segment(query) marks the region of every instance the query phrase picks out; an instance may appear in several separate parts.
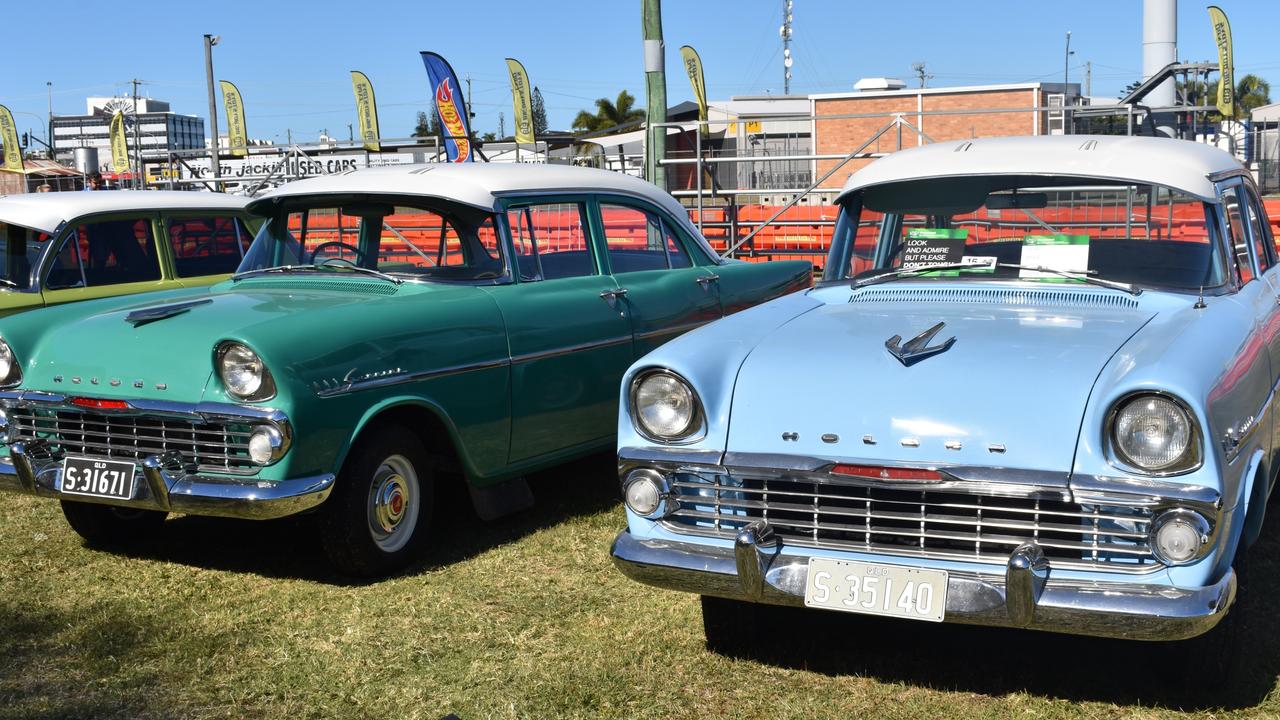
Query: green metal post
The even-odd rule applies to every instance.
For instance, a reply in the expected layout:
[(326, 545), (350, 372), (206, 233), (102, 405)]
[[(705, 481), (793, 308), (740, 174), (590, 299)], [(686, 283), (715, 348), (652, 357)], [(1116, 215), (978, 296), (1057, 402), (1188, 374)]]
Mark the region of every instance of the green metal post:
[(654, 126), (666, 122), (666, 92), (664, 52), (661, 17), (661, 0), (642, 0), (644, 51), (647, 91), (646, 140), (646, 178), (666, 191), (665, 167), (659, 163), (665, 156), (666, 128)]

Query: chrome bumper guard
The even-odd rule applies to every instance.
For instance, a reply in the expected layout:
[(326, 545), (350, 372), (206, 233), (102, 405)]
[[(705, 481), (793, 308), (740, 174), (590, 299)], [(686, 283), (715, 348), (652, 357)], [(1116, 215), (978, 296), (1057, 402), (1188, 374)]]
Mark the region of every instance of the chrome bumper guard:
[[(1229, 609), (1235, 597), (1237, 580), (1231, 569), (1214, 585), (1191, 589), (1124, 582), (1055, 580), (1042, 550), (1031, 541), (1016, 548), (1009, 557), (1003, 574), (949, 571), (945, 622), (1008, 627), (1137, 640), (1166, 641), (1190, 638), (1212, 629)], [(637, 539), (626, 529), (617, 536), (611, 551), (616, 566), (631, 579), (661, 588), (770, 604), (804, 606), (810, 549), (785, 547), (765, 521), (756, 521), (739, 531), (732, 549), (702, 544), (659, 539)]]
[[(143, 482), (137, 484), (134, 498), (127, 500), (76, 495), (68, 498), (76, 501), (169, 512), (253, 519), (273, 519), (298, 513), (317, 506), (328, 497), (335, 479), (333, 474), (279, 481), (263, 481), (250, 478), (217, 477), (188, 474), (178, 453), (172, 452), (162, 455), (151, 455), (140, 460)], [(51, 454), (43, 441), (13, 443), (10, 447), (10, 458), (0, 458), (0, 489), (47, 497), (61, 497), (62, 462)]]

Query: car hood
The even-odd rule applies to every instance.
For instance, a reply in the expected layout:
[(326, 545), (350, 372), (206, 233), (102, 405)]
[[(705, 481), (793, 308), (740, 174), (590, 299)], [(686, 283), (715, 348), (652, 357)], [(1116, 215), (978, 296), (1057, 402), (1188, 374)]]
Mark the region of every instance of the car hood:
[[(1115, 307), (1107, 294), (1095, 295), (1103, 305), (1095, 307), (1069, 298), (1077, 293), (1059, 293), (1068, 302), (964, 302), (954, 298), (912, 299), (910, 293), (895, 296), (874, 288), (853, 294), (827, 291), (826, 304), (788, 322), (759, 343), (743, 363), (735, 386), (727, 445), (728, 452), (775, 453), (929, 465), (985, 465), (1070, 472), (1083, 412), (1102, 366), (1156, 313), (1126, 299)], [(956, 338), (949, 349), (906, 366), (886, 349), (886, 342), (897, 335), (900, 346), (939, 323), (944, 324), (926, 345), (934, 348)]]
[(263, 356), (277, 376), (290, 370), (285, 365), (315, 345), (317, 334), (342, 333), (352, 346), (361, 344), (368, 333), (394, 333), (384, 326), (400, 314), (377, 310), (377, 306), (394, 305), (401, 295), (433, 291), (427, 286), (401, 286), (393, 292), (369, 292), (337, 280), (330, 286), (246, 281), (216, 286), (211, 292), (168, 293), (161, 297), (140, 297), (126, 303), (111, 303), (97, 311), (71, 316), (45, 329), (31, 347), (20, 348), (24, 369), (23, 388), (106, 397), (140, 397), (189, 401), (204, 399), (203, 392), (212, 371), (214, 346), (223, 339), (246, 342)]

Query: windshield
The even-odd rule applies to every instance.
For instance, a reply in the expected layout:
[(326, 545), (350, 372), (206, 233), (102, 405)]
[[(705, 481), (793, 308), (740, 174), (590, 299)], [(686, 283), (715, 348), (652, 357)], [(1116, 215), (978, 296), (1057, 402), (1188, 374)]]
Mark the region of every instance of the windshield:
[(51, 236), (47, 233), (17, 225), (0, 222), (0, 289), (5, 288), (25, 289), (30, 287), (32, 268), (37, 266)]
[[(1221, 286), (1226, 278), (1225, 261), (1214, 240), (1214, 216), (1209, 206), (1198, 198), (1167, 188), (1148, 185), (1107, 185), (1066, 187), (1008, 186), (989, 191), (993, 178), (965, 179), (974, 187), (926, 181), (898, 184), (890, 190), (873, 187), (843, 204), (825, 274), (825, 280), (862, 279), (900, 270), (938, 265), (973, 265), (908, 276), (933, 280), (1017, 279), (1056, 283), (1083, 283), (1069, 274), (1118, 283), (1190, 291)], [(863, 200), (881, 211), (862, 208)]]
[(397, 279), (417, 279), (437, 281), (492, 281), (506, 277), (506, 267), (492, 215), (470, 208), (434, 207), (415, 203), (354, 201), (283, 210), (261, 227), (237, 272), (237, 276), (276, 269), (334, 274), (343, 273), (390, 276)]

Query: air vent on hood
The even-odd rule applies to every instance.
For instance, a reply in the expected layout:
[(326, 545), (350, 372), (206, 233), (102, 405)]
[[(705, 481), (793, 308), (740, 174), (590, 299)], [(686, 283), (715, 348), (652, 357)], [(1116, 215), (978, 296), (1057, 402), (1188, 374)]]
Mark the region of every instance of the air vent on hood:
[(338, 292), (371, 295), (394, 295), (400, 286), (387, 282), (377, 282), (358, 280), (280, 279), (254, 279), (240, 280), (241, 287), (246, 289), (309, 290), (327, 292)]
[(1106, 294), (1065, 289), (1035, 289), (956, 287), (923, 288), (917, 287), (896, 288), (878, 287), (855, 291), (848, 302), (855, 303), (880, 302), (919, 302), (974, 303), (1035, 306), (1051, 305), (1081, 307), (1105, 307), (1138, 308), (1138, 300), (1126, 295)]

